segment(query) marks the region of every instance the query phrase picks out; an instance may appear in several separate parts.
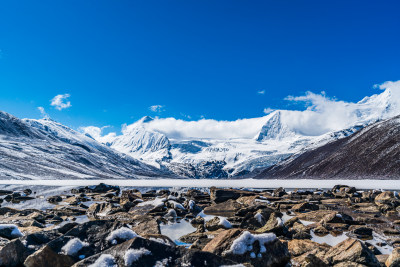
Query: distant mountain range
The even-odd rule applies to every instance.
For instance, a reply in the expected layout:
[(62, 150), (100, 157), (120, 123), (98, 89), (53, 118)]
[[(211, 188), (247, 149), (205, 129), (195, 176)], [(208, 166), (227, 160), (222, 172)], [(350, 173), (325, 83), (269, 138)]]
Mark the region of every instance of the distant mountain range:
[(366, 98), (345, 110), (352, 119), (344, 129), (311, 134), (293, 126), (297, 121), (293, 111), (277, 110), (258, 120), (259, 132), (252, 138), (213, 139), (209, 138), (179, 138), (179, 132), (173, 136), (152, 128), (153, 118), (145, 117), (126, 128), (122, 134), (96, 141), (92, 136), (74, 130), (50, 119), (20, 119), (0, 111), (0, 178), (5, 179), (129, 179), (154, 177), (207, 178), (249, 177), (266, 178), (357, 178), (366, 176), (381, 177), (397, 177), (400, 170), (398, 162), (398, 141), (399, 117), (390, 118), (397, 113), (398, 108), (395, 102), (391, 101), (391, 93), (389, 88), (380, 94)]

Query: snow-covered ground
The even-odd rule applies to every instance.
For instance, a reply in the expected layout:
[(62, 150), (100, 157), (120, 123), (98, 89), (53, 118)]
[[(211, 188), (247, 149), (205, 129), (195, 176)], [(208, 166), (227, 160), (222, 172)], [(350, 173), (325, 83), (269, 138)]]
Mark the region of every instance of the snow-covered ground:
[(163, 179), (140, 179), (138, 180), (0, 180), (0, 185), (36, 185), (59, 186), (81, 186), (96, 185), (100, 183), (104, 183), (112, 185), (135, 187), (201, 187), (201, 188), (214, 186), (219, 187), (246, 188), (276, 188), (280, 187), (289, 188), (331, 188), (335, 185), (339, 184), (353, 186), (359, 189), (372, 189), (395, 190), (400, 190), (400, 180), (317, 180), (307, 179), (285, 180), (242, 179)]

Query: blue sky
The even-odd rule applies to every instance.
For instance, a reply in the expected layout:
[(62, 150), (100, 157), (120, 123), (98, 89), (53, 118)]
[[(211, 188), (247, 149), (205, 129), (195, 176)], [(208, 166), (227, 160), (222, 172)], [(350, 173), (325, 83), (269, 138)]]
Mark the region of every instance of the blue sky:
[[(0, 109), (21, 117), (40, 118), (38, 107), (43, 107), (52, 118), (75, 128), (86, 125), (109, 125), (119, 128), (122, 123), (130, 123), (146, 115), (198, 120), (202, 117), (220, 120), (231, 120), (264, 116), (264, 108), (303, 109), (283, 99), (289, 95), (302, 95), (307, 91), (318, 93), (324, 90), (328, 96), (347, 101), (357, 101), (368, 95), (380, 92), (372, 85), (386, 81), (399, 79), (400, 43), (399, 1), (167, 1), (17, 1), (7, 0), (1, 2), (0, 17)], [(49, 102), (59, 94), (69, 94), (70, 107), (59, 110)], [(154, 112), (148, 108), (155, 105), (162, 105), (161, 112)]]

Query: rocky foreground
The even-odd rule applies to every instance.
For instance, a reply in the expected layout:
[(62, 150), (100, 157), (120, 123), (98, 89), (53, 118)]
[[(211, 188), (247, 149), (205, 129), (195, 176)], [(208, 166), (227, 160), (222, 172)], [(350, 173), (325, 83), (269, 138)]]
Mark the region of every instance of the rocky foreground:
[[(53, 204), (48, 209), (12, 209), (13, 203), (27, 202), (43, 198), (40, 193), (27, 189), (20, 192), (0, 190), (2, 205), (0, 209), (0, 266), (105, 266), (309, 266), (400, 266), (400, 200), (396, 192), (386, 191), (358, 191), (353, 187), (339, 185), (330, 190), (295, 190), (287, 193), (282, 187), (274, 190), (255, 191), (211, 188), (207, 190), (151, 190), (143, 193), (136, 189), (122, 190), (118, 187), (101, 184), (96, 186), (76, 188), (67, 193), (48, 197), (42, 200)], [(172, 240), (160, 230), (163, 225), (174, 225), (183, 228), (184, 223), (192, 225), (194, 230), (190, 233), (183, 232), (178, 240)]]

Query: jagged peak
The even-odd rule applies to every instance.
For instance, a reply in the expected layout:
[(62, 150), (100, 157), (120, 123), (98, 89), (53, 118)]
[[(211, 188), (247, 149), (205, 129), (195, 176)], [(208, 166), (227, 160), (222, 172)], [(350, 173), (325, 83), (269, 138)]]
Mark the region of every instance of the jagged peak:
[(154, 120), (152, 117), (148, 116), (145, 116), (141, 118), (138, 122), (139, 123), (148, 123)]
[(261, 141), (271, 139), (281, 139), (285, 137), (293, 136), (294, 132), (290, 130), (288, 126), (282, 122), (282, 111), (278, 110), (273, 112), (269, 115), (269, 119), (267, 121), (262, 127), (260, 131), (257, 135), (255, 139), (258, 141)]

